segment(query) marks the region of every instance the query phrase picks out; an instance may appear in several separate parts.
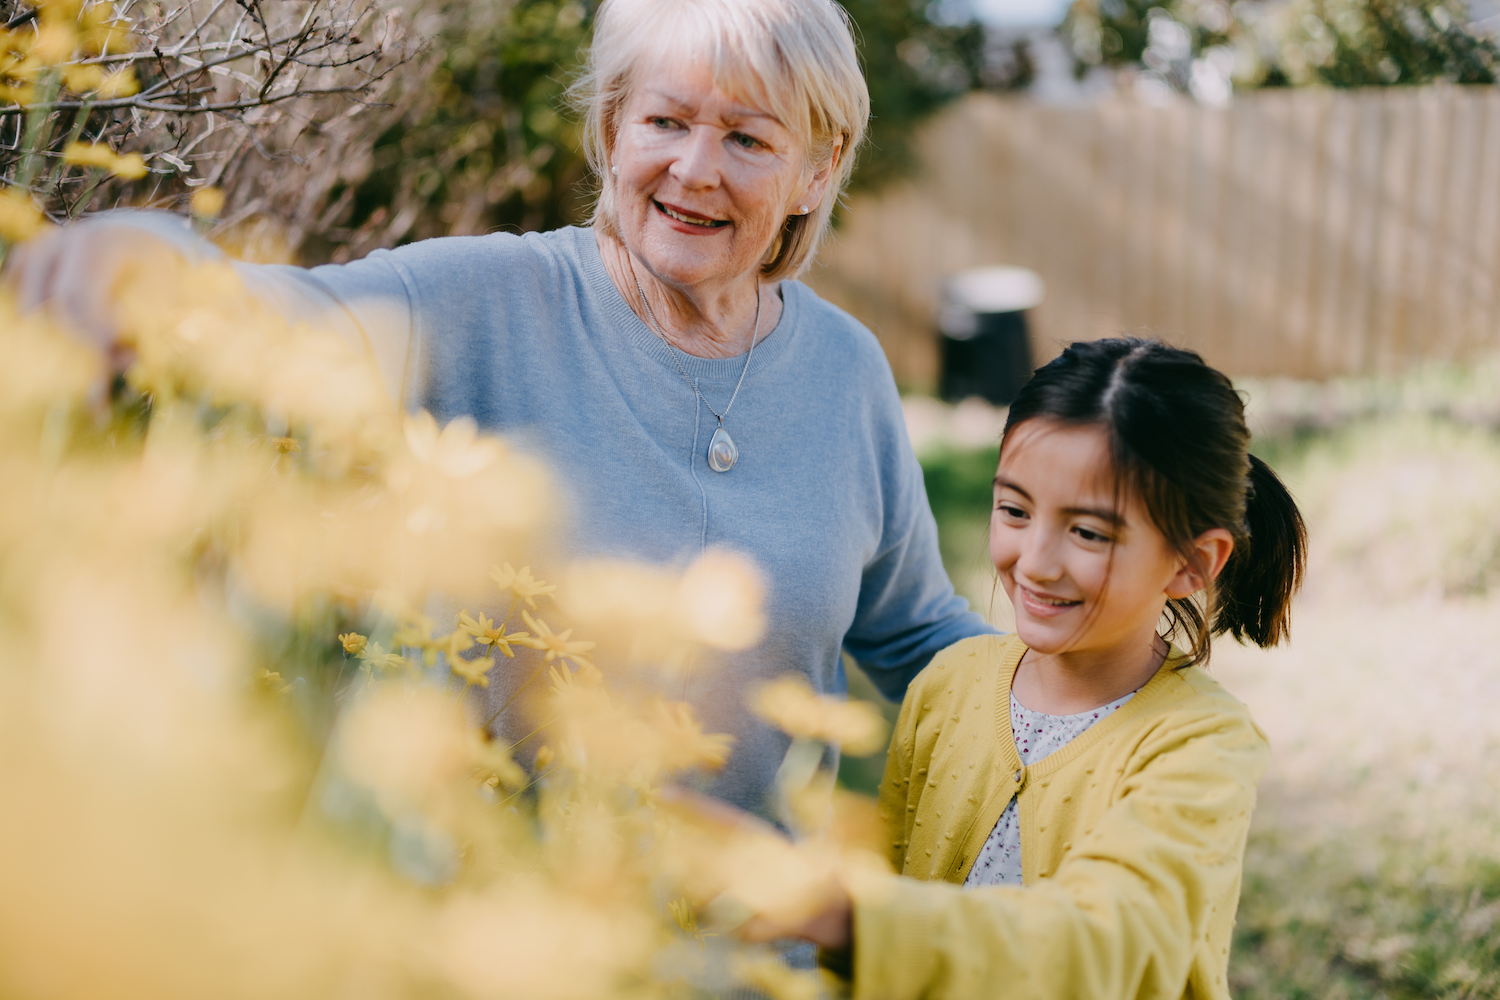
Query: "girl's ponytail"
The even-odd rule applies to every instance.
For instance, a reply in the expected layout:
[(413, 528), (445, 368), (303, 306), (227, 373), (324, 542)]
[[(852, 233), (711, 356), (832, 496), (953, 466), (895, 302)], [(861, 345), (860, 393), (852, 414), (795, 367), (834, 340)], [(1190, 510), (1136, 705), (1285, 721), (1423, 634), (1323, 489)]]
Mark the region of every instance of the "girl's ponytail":
[(1277, 475), (1261, 459), (1249, 454), (1250, 469), (1245, 512), (1248, 545), (1237, 545), (1216, 583), (1216, 612), (1213, 619), (1214, 634), (1230, 633), (1237, 641), (1246, 639), (1263, 648), (1274, 645), (1289, 637), (1291, 599), (1300, 586), (1306, 563), (1306, 528), (1292, 496)]

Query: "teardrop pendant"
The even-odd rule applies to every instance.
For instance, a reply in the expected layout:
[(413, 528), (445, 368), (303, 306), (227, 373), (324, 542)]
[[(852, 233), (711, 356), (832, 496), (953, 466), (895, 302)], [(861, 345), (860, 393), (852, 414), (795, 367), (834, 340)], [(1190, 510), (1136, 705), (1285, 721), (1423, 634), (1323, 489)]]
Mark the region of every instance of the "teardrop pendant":
[(727, 472), (735, 465), (738, 455), (737, 447), (726, 430), (721, 425), (712, 436), (708, 451), (708, 464), (713, 471), (721, 473)]

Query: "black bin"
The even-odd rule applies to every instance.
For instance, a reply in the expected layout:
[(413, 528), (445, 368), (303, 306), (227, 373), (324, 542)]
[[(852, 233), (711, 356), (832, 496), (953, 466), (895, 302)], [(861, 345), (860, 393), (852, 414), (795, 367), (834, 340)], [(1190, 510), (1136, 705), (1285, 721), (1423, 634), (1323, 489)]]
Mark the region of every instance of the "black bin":
[(948, 282), (939, 319), (940, 345), (940, 397), (952, 402), (976, 395), (995, 405), (1008, 405), (1033, 371), (1026, 312), (1041, 303), (1045, 289), (1037, 273), (1018, 267), (988, 267), (961, 272)]

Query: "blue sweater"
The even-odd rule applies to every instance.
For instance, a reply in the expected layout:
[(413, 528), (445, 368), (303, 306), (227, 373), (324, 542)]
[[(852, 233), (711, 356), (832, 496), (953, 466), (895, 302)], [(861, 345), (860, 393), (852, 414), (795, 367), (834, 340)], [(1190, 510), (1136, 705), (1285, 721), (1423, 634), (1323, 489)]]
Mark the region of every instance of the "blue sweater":
[[(570, 551), (683, 565), (714, 545), (745, 552), (761, 567), (767, 582), (767, 632), (760, 646), (693, 669), (685, 693), (708, 728), (737, 738), (730, 762), (707, 790), (740, 807), (761, 813), (789, 741), (745, 711), (746, 686), (788, 672), (800, 673), (821, 693), (846, 691), (840, 651), (847, 648), (887, 697), (897, 701), (935, 652), (961, 639), (993, 631), (954, 592), (940, 561), (936, 531), (888, 363), (870, 331), (796, 281), (782, 283), (784, 314), (756, 348), (738, 400), (725, 423), (740, 451), (738, 463), (723, 475), (708, 468), (705, 454), (717, 422), (698, 401), (663, 342), (633, 313), (606, 273), (592, 229), (569, 228), (547, 233), (432, 239), (338, 266), (244, 268), (266, 297), (284, 297), (290, 310), (325, 309), (357, 327), (407, 406), (427, 408), (442, 422), (464, 414), (517, 439), (548, 459), (566, 498)], [(745, 358), (709, 359), (678, 355), (709, 401), (723, 413)], [(507, 660), (484, 694), (497, 708), (529, 667)]]

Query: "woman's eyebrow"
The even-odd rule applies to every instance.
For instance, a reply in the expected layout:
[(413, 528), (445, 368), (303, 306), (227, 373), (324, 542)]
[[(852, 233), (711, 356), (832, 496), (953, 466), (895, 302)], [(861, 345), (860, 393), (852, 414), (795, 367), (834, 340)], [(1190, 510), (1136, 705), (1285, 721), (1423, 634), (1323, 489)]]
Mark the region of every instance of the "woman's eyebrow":
[[(720, 119), (727, 123), (747, 119), (763, 119), (780, 124), (779, 120), (773, 114), (752, 107), (735, 104), (726, 109)], [(645, 93), (656, 97), (671, 105), (675, 113), (696, 114), (699, 108), (689, 100), (682, 97), (654, 87), (645, 88)]]

